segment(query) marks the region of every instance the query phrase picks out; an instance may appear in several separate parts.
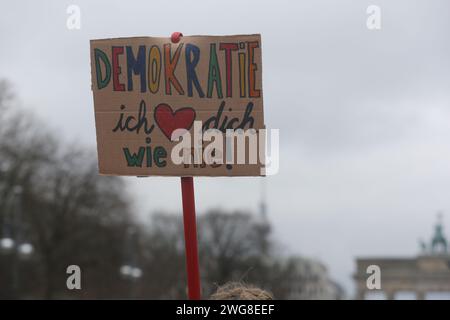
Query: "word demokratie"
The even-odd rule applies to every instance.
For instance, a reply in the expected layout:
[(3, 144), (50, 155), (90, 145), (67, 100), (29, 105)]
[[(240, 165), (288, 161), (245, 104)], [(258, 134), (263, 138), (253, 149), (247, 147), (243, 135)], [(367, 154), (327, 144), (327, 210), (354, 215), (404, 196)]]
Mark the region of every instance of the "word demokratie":
[[(185, 95), (189, 97), (212, 98), (213, 96), (218, 98), (231, 97), (238, 94), (233, 92), (233, 82), (238, 80), (239, 98), (260, 98), (261, 90), (256, 87), (256, 73), (258, 66), (255, 62), (255, 50), (260, 48), (259, 41), (247, 41), (243, 42), (210, 43), (209, 48), (209, 54), (202, 55), (199, 47), (190, 43), (182, 43), (175, 45), (168, 43), (161, 45), (153, 45), (149, 47), (145, 45), (139, 45), (135, 51), (132, 46), (111, 46), (111, 52), (106, 52), (98, 48), (94, 49), (97, 89), (104, 89), (112, 81), (114, 91), (135, 91), (133, 80), (134, 75), (139, 78), (139, 89), (141, 93), (149, 92), (155, 94), (162, 90), (165, 95), (171, 95), (175, 93), (179, 95)], [(200, 61), (204, 57), (209, 57), (206, 83), (201, 83), (197, 75), (197, 68)], [(181, 55), (185, 55), (185, 76), (177, 75), (177, 67)], [(223, 52), (225, 70), (221, 70), (217, 51)], [(238, 74), (233, 74), (233, 62), (238, 64)], [(125, 83), (121, 82), (119, 77), (123, 72), (126, 76)], [(119, 56), (125, 55), (125, 63), (121, 66)], [(185, 79), (186, 83), (182, 84), (179, 79)]]

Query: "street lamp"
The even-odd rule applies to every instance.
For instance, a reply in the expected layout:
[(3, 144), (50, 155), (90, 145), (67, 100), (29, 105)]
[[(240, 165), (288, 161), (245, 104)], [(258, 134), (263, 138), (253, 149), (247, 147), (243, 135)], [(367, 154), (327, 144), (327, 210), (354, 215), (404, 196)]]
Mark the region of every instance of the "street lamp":
[[(20, 240), (20, 212), (17, 210), (15, 202), (15, 198), (20, 196), (23, 192), (23, 188), (19, 185), (12, 186), (11, 201), (11, 205), (13, 209), (15, 209), (12, 213), (12, 221), (8, 221), (7, 216), (3, 222), (3, 231), (2, 238), (0, 238), (0, 251), (3, 253), (9, 253), (16, 249), (19, 255), (25, 258), (30, 256), (34, 252), (34, 248), (32, 244), (28, 242), (23, 242), (19, 244)], [(15, 234), (16, 240), (10, 235)], [(14, 233), (13, 229), (16, 229)]]
[(131, 275), (133, 279), (137, 279), (141, 278), (142, 274), (143, 273), (141, 269), (137, 267), (134, 267), (132, 270)]
[(128, 283), (129, 296), (134, 299), (137, 295), (137, 288), (138, 290), (137, 284), (138, 280), (142, 277), (143, 273), (142, 269), (133, 265), (125, 264), (120, 267), (120, 273), (124, 279), (126, 279)]
[(20, 295), (20, 283), (19, 266), (20, 260), (29, 258), (34, 253), (34, 248), (32, 244), (23, 240), (22, 235), (24, 227), (21, 220), (20, 196), (23, 192), (23, 187), (16, 185), (11, 188), (10, 198), (8, 199), (10, 202), (11, 210), (10, 214), (5, 214), (3, 222), (2, 238), (0, 240), (0, 252), (11, 254), (10, 266), (11, 268), (11, 278), (10, 291), (11, 297), (15, 298)]
[(0, 247), (1, 251), (5, 253), (9, 253), (14, 247), (15, 242), (14, 241), (13, 239), (8, 237), (5, 237), (0, 239)]
[[(14, 214), (12, 211), (10, 214), (5, 214), (4, 219), (2, 223), (3, 224), (2, 237), (0, 240), (0, 250), (4, 253), (9, 253), (13, 250), (15, 245), (15, 241), (12, 236), (13, 223), (8, 219), (14, 218)], [(12, 192), (9, 197), (7, 202), (11, 202), (11, 207), (14, 207), (14, 203), (15, 197), (22, 193), (22, 187), (17, 185), (12, 187)], [(9, 215), (13, 215), (12, 217)]]
[(23, 243), (19, 245), (18, 249), (19, 255), (23, 257), (24, 258), (28, 258), (34, 252), (34, 248), (32, 244), (30, 243)]
[(138, 260), (135, 249), (137, 241), (137, 233), (135, 228), (129, 228), (126, 233), (126, 236), (124, 246), (125, 260), (127, 262), (120, 267), (120, 273), (123, 278), (128, 281), (129, 293), (129, 297), (133, 298), (137, 297), (138, 281), (143, 275), (142, 269), (137, 266), (138, 264), (137, 260)]
[(128, 265), (124, 265), (120, 267), (120, 274), (125, 277), (125, 278), (130, 276), (132, 271), (132, 267)]
[(137, 279), (141, 278), (143, 273), (141, 269), (139, 267), (135, 267), (130, 265), (122, 265), (120, 268), (120, 272), (123, 277), (126, 278), (133, 279)]

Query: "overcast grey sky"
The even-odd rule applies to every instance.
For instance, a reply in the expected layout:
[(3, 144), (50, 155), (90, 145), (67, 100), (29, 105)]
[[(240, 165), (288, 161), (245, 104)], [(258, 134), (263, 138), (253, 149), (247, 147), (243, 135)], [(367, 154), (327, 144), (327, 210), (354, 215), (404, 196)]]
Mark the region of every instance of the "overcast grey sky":
[[(266, 178), (269, 214), (277, 236), (289, 252), (318, 258), (327, 264), (333, 277), (351, 292), (355, 256), (386, 255), (412, 255), (418, 252), (417, 238), (430, 237), (437, 210), (444, 210), (450, 220), (450, 41), (450, 4), (449, 0), (295, 1), (74, 1), (10, 1), (3, 3), (0, 15), (0, 77), (11, 80), (24, 106), (39, 116), (68, 141), (77, 141), (95, 149), (94, 114), (90, 80), (89, 39), (134, 36), (169, 36), (174, 30), (189, 34), (211, 34), (216, 35), (262, 33), (263, 79), (266, 124), (270, 128), (279, 128), (281, 140), (281, 166), (279, 175)], [(198, 213), (212, 207), (256, 209), (260, 196), (260, 178), (197, 178), (196, 183)], [(130, 194), (135, 198), (138, 210), (144, 214), (159, 209), (180, 210), (180, 186), (177, 178), (127, 178)], [(371, 3), (381, 7), (381, 30), (368, 30), (366, 9)], [(72, 3), (81, 8), (81, 30), (66, 29), (67, 8)]]

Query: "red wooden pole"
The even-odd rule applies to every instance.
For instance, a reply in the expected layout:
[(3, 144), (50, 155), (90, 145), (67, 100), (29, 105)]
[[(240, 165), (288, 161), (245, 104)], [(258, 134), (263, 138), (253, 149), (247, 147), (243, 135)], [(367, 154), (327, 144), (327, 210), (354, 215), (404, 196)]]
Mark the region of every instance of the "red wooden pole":
[[(183, 214), (184, 226), (185, 242), (186, 262), (188, 286), (188, 295), (190, 300), (197, 300), (201, 299), (201, 288), (199, 270), (199, 268), (196, 222), (194, 190), (193, 181), (193, 177), (181, 177), (182, 200), (183, 206)], [(181, 32), (174, 32), (171, 36), (171, 41), (174, 43), (178, 43), (183, 35)]]
[(201, 291), (199, 267), (196, 224), (195, 205), (194, 193), (193, 178), (191, 177), (181, 177), (182, 200), (183, 206), (184, 231), (185, 239), (186, 265), (187, 270), (188, 290), (188, 295), (190, 300), (197, 300), (201, 299)]

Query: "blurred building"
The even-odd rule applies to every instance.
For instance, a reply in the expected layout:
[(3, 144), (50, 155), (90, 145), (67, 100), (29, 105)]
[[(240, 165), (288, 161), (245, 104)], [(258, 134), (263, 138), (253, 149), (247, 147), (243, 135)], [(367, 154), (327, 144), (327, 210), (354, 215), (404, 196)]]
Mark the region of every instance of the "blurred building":
[(305, 300), (340, 300), (344, 298), (344, 292), (342, 288), (330, 278), (326, 266), (319, 261), (313, 259), (298, 257), (293, 259), (295, 269), (294, 274), (293, 282), (291, 286), (292, 290), (288, 299)]
[[(354, 276), (357, 292), (356, 299), (365, 299), (368, 293), (378, 292), (383, 294), (385, 299), (395, 299), (401, 293), (411, 293), (415, 299), (426, 299), (428, 294), (450, 293), (450, 253), (447, 240), (444, 234), (441, 217), (439, 217), (432, 238), (428, 243), (421, 241), (421, 253), (415, 257), (406, 258), (398, 257), (356, 258), (357, 270)], [(369, 289), (367, 285), (367, 280), (370, 275), (367, 270), (369, 266), (375, 266), (379, 267), (380, 273), (381, 289)]]

